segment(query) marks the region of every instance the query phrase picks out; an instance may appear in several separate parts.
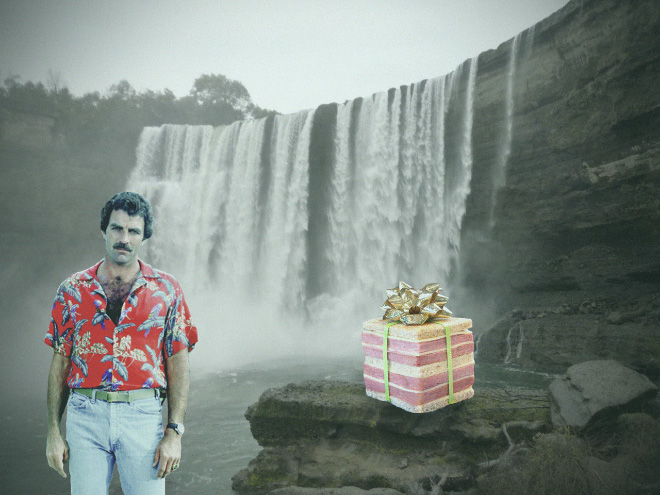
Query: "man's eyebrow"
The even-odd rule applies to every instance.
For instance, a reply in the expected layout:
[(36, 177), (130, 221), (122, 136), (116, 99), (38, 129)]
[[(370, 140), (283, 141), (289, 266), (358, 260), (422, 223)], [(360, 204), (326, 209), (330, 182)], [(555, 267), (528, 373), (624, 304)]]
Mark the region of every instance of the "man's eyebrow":
[[(117, 227), (124, 228), (123, 226), (115, 222), (110, 222), (108, 226), (108, 227), (112, 228), (113, 227)], [(138, 227), (129, 227), (126, 229), (135, 231), (140, 232), (143, 230)]]

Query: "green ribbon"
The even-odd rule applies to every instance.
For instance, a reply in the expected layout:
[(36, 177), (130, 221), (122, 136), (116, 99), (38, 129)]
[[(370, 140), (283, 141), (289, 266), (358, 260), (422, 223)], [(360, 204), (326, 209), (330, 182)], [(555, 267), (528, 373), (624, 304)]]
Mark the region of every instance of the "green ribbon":
[(397, 323), (396, 321), (387, 324), (384, 330), (383, 335), (383, 368), (384, 374), (385, 396), (386, 401), (391, 402), (390, 398), (389, 389), (389, 376), (388, 353), (388, 346), (389, 328)]
[(449, 397), (449, 404), (453, 404), (453, 368), (452, 359), (451, 338), (451, 334), (450, 327), (444, 324), (446, 338), (447, 358), (448, 381)]
[[(383, 332), (383, 369), (384, 375), (385, 397), (386, 401), (391, 402), (389, 390), (389, 374), (388, 351), (389, 328), (398, 323), (396, 322), (391, 322), (386, 325)], [(443, 325), (445, 329), (447, 356), (448, 388), (449, 396), (449, 404), (454, 404), (453, 383), (453, 367), (451, 343), (451, 331), (449, 326)]]

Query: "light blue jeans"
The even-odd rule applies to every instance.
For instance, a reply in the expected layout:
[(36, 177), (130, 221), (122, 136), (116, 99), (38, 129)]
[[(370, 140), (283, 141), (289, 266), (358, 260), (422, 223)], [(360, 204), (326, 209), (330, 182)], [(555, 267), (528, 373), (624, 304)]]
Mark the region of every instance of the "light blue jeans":
[(122, 489), (125, 495), (165, 495), (165, 480), (157, 478), (158, 467), (153, 468), (153, 461), (157, 445), (163, 436), (163, 432), (160, 400), (156, 397), (143, 399), (129, 403), (110, 403), (97, 399), (92, 399), (72, 391), (67, 404), (66, 435), (70, 451), (69, 469), (72, 495), (90, 495), (107, 494), (115, 462), (117, 463)]

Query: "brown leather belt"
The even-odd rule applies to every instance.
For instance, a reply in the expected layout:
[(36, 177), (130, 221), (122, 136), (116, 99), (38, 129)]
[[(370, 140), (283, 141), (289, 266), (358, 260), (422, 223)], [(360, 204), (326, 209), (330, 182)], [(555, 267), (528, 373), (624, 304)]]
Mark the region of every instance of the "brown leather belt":
[(84, 388), (71, 389), (76, 393), (95, 399), (99, 399), (110, 403), (119, 402), (130, 402), (151, 397), (160, 398), (160, 389), (142, 389), (127, 391), (105, 391), (96, 389)]

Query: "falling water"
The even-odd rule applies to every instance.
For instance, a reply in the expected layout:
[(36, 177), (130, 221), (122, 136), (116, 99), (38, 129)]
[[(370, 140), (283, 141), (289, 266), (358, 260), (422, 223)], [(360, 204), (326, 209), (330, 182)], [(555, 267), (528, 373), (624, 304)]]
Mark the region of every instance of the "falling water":
[(506, 177), (506, 171), (511, 151), (511, 145), (513, 126), (514, 96), (514, 89), (516, 70), (516, 62), (519, 44), (522, 33), (518, 33), (514, 38), (512, 43), (508, 61), (505, 109), (504, 129), (496, 166), (493, 176), (493, 185), (490, 212), (489, 221), (489, 227), (492, 228), (495, 224), (495, 209), (498, 191), (505, 185)]
[(471, 59), (465, 108), (460, 157), (461, 166), (454, 187), (449, 189), (450, 195), (446, 203), (452, 206), (446, 210), (445, 219), (445, 224), (449, 230), (448, 242), (451, 247), (450, 251), (451, 261), (456, 264), (460, 249), (460, 238), (462, 222), (466, 211), (466, 200), (470, 192), (470, 185), (472, 174), (472, 139), (474, 95), (474, 88), (476, 80), (478, 58)]
[(506, 346), (507, 350), (504, 359), (504, 364), (510, 364), (513, 359), (513, 349), (512, 336), (513, 330), (517, 328), (518, 332), (518, 339), (516, 343), (515, 357), (517, 360), (521, 358), (522, 352), (524, 336), (522, 325), (519, 321), (518, 327), (511, 326), (507, 334), (506, 341)]
[(524, 58), (528, 58), (532, 56), (534, 51), (534, 46), (536, 35), (536, 25), (535, 24), (522, 33), (526, 33), (526, 37), (524, 51)]
[[(307, 111), (221, 127), (168, 125), (144, 130), (137, 150), (137, 164), (127, 187), (144, 194), (154, 205), (157, 234), (145, 245), (147, 261), (176, 275), (185, 287), (193, 309), (230, 355), (259, 353), (258, 347), (274, 350), (287, 342), (299, 349), (301, 337), (319, 335), (326, 351), (330, 339), (345, 348), (345, 338), (359, 332), (362, 319), (378, 316), (385, 290), (403, 279), (419, 287), (431, 281), (446, 282), (457, 260), (466, 198), (471, 189), (473, 104), (477, 66), (476, 57), (458, 67), (452, 74), (334, 106), (332, 126), (322, 123), (327, 112)], [(327, 156), (309, 155), (321, 133), (329, 133)], [(310, 168), (310, 162), (324, 163), (326, 168)]]

